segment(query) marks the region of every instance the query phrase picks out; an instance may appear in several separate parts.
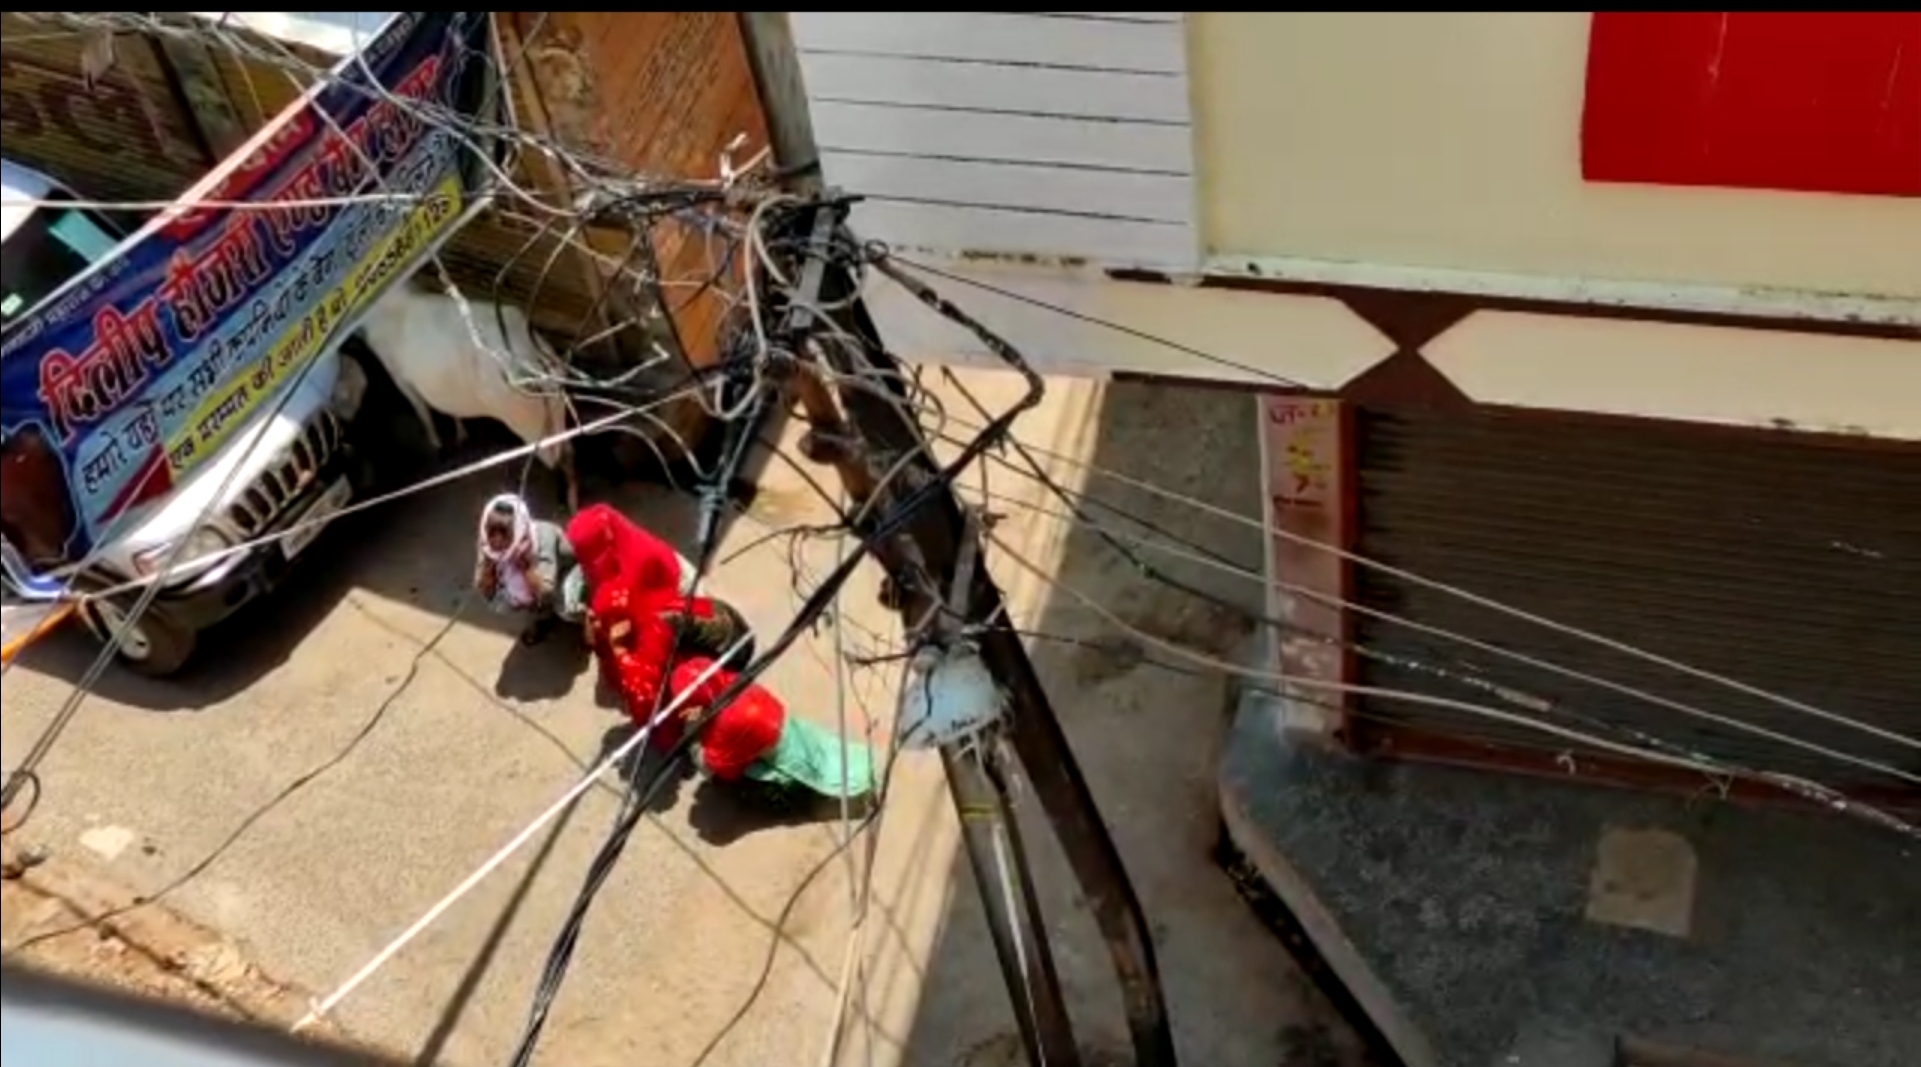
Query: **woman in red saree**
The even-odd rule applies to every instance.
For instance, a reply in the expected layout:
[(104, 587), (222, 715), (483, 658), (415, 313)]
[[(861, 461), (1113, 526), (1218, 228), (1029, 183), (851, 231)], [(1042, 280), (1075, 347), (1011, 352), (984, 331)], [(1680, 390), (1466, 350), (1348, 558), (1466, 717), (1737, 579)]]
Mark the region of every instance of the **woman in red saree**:
[[(645, 726), (672, 701), (660, 691), (671, 676), (673, 691), (686, 697), (683, 705), (654, 725), (649, 742), (662, 749), (671, 748), (739, 676), (734, 670), (752, 661), (752, 635), (739, 613), (722, 601), (690, 595), (695, 569), (660, 539), (602, 503), (583, 510), (567, 525), (566, 534), (587, 582), (587, 637), (636, 726)], [(754, 782), (786, 795), (796, 788), (830, 796), (861, 796), (875, 790), (871, 749), (861, 742), (845, 743), (838, 735), (787, 711), (768, 688), (751, 683), (704, 725), (695, 753), (698, 765), (717, 780)], [(723, 664), (702, 682), (700, 675), (718, 660)]]
[[(587, 583), (587, 640), (636, 724), (645, 725), (663, 703), (658, 694), (674, 659), (697, 655), (718, 659), (740, 644), (728, 662), (742, 665), (753, 657), (750, 631), (743, 617), (727, 603), (707, 597), (690, 596), (695, 569), (669, 545), (604, 503), (579, 511), (565, 531)], [(670, 746), (679, 738), (677, 721), (659, 725), (651, 738), (661, 746)]]
[(638, 600), (669, 592), (686, 592), (691, 585), (693, 568), (669, 545), (603, 502), (580, 510), (569, 522), (564, 532), (587, 579), (590, 596), (604, 596), (616, 588), (627, 588)]

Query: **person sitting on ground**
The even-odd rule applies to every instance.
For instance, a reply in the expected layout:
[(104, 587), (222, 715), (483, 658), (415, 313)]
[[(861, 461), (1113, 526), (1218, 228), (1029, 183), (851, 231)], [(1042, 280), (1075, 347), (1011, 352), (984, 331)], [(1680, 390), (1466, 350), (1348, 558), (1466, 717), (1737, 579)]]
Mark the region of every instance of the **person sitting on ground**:
[[(695, 654), (717, 659), (733, 652), (731, 663), (743, 665), (752, 658), (751, 631), (741, 613), (722, 600), (692, 595), (695, 568), (666, 543), (605, 504), (596, 504), (579, 512), (567, 525), (566, 535), (579, 561), (586, 587), (585, 636), (637, 724), (650, 721), (658, 704), (661, 684), (676, 657)], [(670, 727), (653, 736), (670, 746), (677, 732)]]
[[(692, 656), (708, 661), (725, 656), (731, 664), (744, 665), (753, 658), (753, 637), (745, 621), (734, 608), (716, 599), (673, 594), (638, 603), (628, 588), (617, 586), (594, 598), (587, 617), (589, 641), (636, 727), (647, 725), (664, 705), (660, 686), (672, 665)], [(661, 749), (671, 748), (680, 738), (679, 719), (671, 717), (655, 724), (650, 740)]]
[[(877, 791), (871, 747), (866, 743), (843, 738), (801, 716), (789, 715), (781, 702), (763, 686), (750, 682), (703, 726), (695, 749), (697, 768), (720, 782), (754, 783), (760, 796), (781, 805), (804, 802), (808, 794), (831, 798), (860, 798)], [(704, 656), (690, 656), (677, 663), (672, 672), (672, 690), (687, 700), (676, 712), (682, 731), (697, 723), (740, 676), (723, 666), (700, 678), (715, 661)]]
[(584, 612), (583, 586), (572, 547), (557, 524), (534, 519), (525, 501), (515, 494), (501, 494), (491, 499), (482, 510), (474, 584), (475, 591), (497, 612), (528, 617), (529, 622), (520, 639), (529, 646), (545, 638), (555, 620), (577, 621)]

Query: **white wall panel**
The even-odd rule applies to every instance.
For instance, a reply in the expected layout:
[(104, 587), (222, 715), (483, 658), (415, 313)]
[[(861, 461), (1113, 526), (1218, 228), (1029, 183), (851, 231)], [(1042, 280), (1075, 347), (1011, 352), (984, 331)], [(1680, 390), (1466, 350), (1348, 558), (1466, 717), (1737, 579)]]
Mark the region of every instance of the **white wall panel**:
[(872, 197), (908, 203), (934, 203), (960, 207), (993, 208), (1042, 216), (1059, 215), (1185, 225), (1191, 222), (1190, 180), (1185, 176), (1116, 172), (1080, 172), (1060, 181), (1061, 169), (1047, 165), (837, 152), (824, 151), (822, 164), (835, 183)]
[(1168, 224), (1117, 224), (1109, 220), (1060, 215), (1046, 218), (1044, 227), (1030, 214), (871, 199), (854, 207), (853, 221), (862, 237), (881, 240), (905, 251), (930, 250), (934, 252), (989, 249), (998, 257), (1080, 260), (1090, 264), (1176, 264), (1192, 260), (1192, 227)]
[[(1185, 79), (1129, 72), (967, 64), (947, 64), (906, 58), (802, 52), (802, 71), (811, 102), (852, 102), (924, 110), (1066, 116), (1188, 127), (1190, 114)], [(808, 17), (795, 13), (795, 22)], [(937, 114), (927, 121), (941, 121)]]
[(834, 151), (902, 155), (925, 158), (1055, 164), (1147, 174), (1187, 175), (1178, 164), (1188, 151), (1189, 132), (1185, 126), (1145, 123), (1087, 122), (1064, 116), (990, 114), (966, 111), (947, 112), (933, 122), (920, 110), (898, 107), (816, 101), (812, 106), (813, 127), (818, 142)]
[(1070, 259), (1105, 265), (1190, 270), (1200, 261), (1183, 20), (1179, 13), (794, 13), (792, 23), (827, 181), (870, 199), (855, 209), (854, 224), (864, 235), (904, 247), (942, 252)]
[(897, 56), (1000, 65), (1025, 65), (1162, 74), (1177, 77), (1186, 73), (1184, 37), (1163, 23), (1081, 20), (1006, 13), (880, 13), (844, 12), (796, 15), (793, 26), (796, 44), (803, 53), (812, 52)]

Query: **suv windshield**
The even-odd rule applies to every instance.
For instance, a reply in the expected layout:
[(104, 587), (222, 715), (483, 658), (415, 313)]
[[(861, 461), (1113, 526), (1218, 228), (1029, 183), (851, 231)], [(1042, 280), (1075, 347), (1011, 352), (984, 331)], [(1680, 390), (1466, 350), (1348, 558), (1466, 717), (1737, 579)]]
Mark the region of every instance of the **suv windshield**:
[(46, 205), (37, 208), (0, 246), (0, 325), (8, 325), (85, 270), (104, 259), (118, 245), (122, 235), (102, 218), (80, 208), (59, 206), (54, 202), (70, 198), (56, 192)]

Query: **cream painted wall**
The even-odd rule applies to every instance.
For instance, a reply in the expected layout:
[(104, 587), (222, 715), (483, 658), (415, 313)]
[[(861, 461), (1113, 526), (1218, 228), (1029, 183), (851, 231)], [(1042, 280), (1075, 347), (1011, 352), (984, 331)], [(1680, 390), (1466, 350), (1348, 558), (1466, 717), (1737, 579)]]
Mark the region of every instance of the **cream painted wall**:
[(1828, 292), (1921, 300), (1921, 200), (1585, 184), (1578, 153), (1588, 22), (1586, 13), (1317, 13), (1207, 12), (1187, 16), (1203, 237), (1214, 268), (1245, 272), (1251, 260), (1282, 258), (1588, 279)]
[[(1921, 441), (1921, 342), (1503, 312), (1480, 311), (1423, 347), (1427, 360), (1467, 396), (1484, 403)], [(1292, 383), (1311, 390), (1337, 390), (1392, 354), (1395, 345), (1335, 299), (1116, 281), (1032, 267), (943, 264), (950, 276), (924, 279), (1012, 344), (1043, 374), (1097, 377), (1126, 373), (1232, 382), (1271, 390)], [(912, 361), (990, 366), (1001, 364), (972, 337), (890, 282), (875, 281), (865, 296), (889, 347)]]
[[(1123, 373), (1230, 382), (1269, 388), (1292, 386), (1332, 391), (1393, 353), (1395, 345), (1333, 298), (1250, 292), (1110, 280), (1094, 275), (1027, 266), (942, 263), (943, 276), (927, 275), (921, 279), (1017, 348), (1038, 372), (1049, 375), (1100, 377)], [(910, 360), (968, 365), (1003, 366), (975, 337), (932, 310), (892, 281), (876, 280), (865, 289), (865, 299), (890, 347)]]

